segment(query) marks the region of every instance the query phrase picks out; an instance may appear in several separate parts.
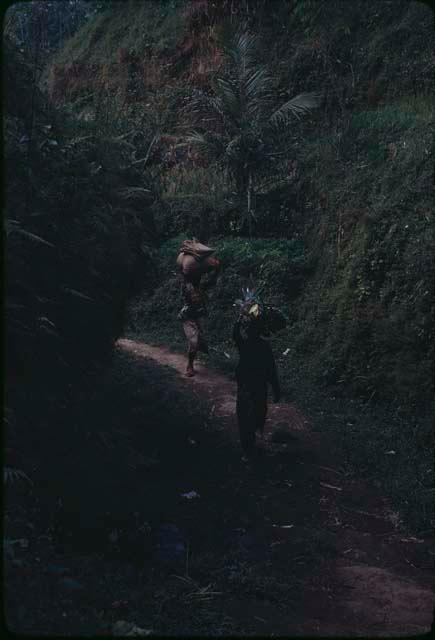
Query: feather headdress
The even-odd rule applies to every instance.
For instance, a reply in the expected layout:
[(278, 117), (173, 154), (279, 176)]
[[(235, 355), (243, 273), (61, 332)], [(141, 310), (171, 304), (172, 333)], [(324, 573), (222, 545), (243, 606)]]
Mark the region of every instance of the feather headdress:
[(287, 324), (287, 318), (280, 310), (273, 306), (263, 302), (261, 296), (261, 288), (257, 288), (252, 282), (247, 286), (242, 288), (242, 298), (235, 301), (234, 306), (239, 308), (239, 318), (245, 325), (251, 323), (256, 325), (260, 334), (268, 336), (284, 328)]

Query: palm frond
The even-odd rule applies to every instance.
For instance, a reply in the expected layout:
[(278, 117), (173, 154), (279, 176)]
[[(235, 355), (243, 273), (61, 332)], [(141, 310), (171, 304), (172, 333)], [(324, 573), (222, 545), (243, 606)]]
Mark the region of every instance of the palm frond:
[(217, 82), (218, 89), (222, 105), (225, 112), (231, 118), (236, 120), (241, 111), (240, 93), (239, 88), (235, 82), (227, 79), (219, 78)]
[(218, 133), (214, 132), (207, 132), (207, 134), (203, 134), (199, 132), (195, 131), (187, 135), (185, 139), (186, 143), (194, 146), (198, 148), (198, 150), (206, 154), (206, 155), (218, 158), (225, 152), (226, 146), (226, 138)]
[(262, 96), (263, 96), (269, 92), (272, 86), (272, 78), (265, 66), (260, 66), (253, 70), (244, 78), (243, 87), (243, 91), (248, 100), (257, 99)]
[(293, 116), (299, 118), (320, 105), (322, 96), (320, 93), (312, 92), (307, 93), (301, 93), (282, 105), (271, 114), (270, 119), (270, 123), (274, 126), (278, 126), (287, 125)]
[(242, 73), (253, 64), (255, 63), (256, 54), (258, 47), (258, 39), (256, 36), (245, 31), (237, 33), (233, 42), (233, 46), (229, 47), (226, 51), (227, 54), (236, 66)]
[(208, 143), (207, 139), (206, 138), (202, 133), (195, 131), (192, 132), (186, 136), (186, 142), (189, 144), (194, 145), (200, 147), (207, 147)]
[(224, 117), (224, 108), (220, 96), (214, 95), (211, 96), (204, 94), (193, 100), (189, 105), (189, 112), (192, 113), (198, 117), (217, 116)]

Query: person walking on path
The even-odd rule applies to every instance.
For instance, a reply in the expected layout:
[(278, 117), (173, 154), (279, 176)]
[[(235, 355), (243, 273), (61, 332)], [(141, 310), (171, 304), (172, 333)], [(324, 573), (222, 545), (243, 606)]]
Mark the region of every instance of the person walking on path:
[(280, 385), (275, 361), (271, 346), (263, 336), (265, 329), (259, 303), (247, 305), (240, 315), (233, 328), (233, 339), (239, 351), (239, 361), (236, 369), (237, 391), (236, 411), (238, 421), (240, 440), (243, 453), (243, 460), (248, 461), (252, 456), (255, 450), (256, 433), (263, 435), (267, 412), (267, 401), (268, 383), (272, 388), (275, 402), (279, 402), (281, 395)]
[(186, 376), (191, 377), (195, 375), (194, 363), (199, 350), (208, 354), (208, 346), (204, 336), (202, 324), (202, 318), (207, 315), (206, 302), (206, 291), (215, 285), (220, 271), (220, 263), (218, 259), (212, 256), (214, 250), (194, 240), (183, 241), (177, 261), (180, 270), (182, 279), (182, 295), (185, 303), (177, 317), (183, 322), (183, 329), (188, 345)]

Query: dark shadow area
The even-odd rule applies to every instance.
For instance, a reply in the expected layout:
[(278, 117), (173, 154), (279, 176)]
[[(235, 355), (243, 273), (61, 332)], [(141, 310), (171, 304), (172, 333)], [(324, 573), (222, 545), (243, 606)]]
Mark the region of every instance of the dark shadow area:
[[(312, 574), (327, 580), (328, 542), (318, 529), (318, 480), (312, 466), (302, 464), (296, 443), (285, 445), (281, 452), (262, 451), (250, 468), (241, 463), (240, 452), (227, 431), (221, 431), (210, 417), (210, 408), (171, 370), (117, 351), (112, 364), (94, 383), (95, 387), (63, 416), (62, 428), (42, 432), (42, 425), (34, 425), (40, 439), (34, 438), (26, 455), (39, 462), (34, 477), (34, 485), (18, 497), (13, 487), (6, 497), (8, 515), (7, 538), (27, 540), (28, 547), (14, 546), (6, 577), (6, 614), (12, 629), (24, 633), (86, 633), (104, 630), (121, 616), (113, 603), (127, 598), (130, 618), (157, 629), (208, 630), (206, 617), (228, 607), (235, 596), (244, 599), (251, 612), (257, 600), (274, 607), (286, 602), (287, 613), (301, 611), (303, 596), (301, 587)], [(199, 584), (218, 584), (220, 595), (207, 598), (207, 614), (184, 610), (181, 624), (179, 606), (173, 606), (164, 614), (151, 602), (143, 609), (143, 598), (148, 588), (166, 589), (166, 597), (172, 597), (171, 577), (173, 573)], [(83, 612), (72, 620), (73, 610)]]

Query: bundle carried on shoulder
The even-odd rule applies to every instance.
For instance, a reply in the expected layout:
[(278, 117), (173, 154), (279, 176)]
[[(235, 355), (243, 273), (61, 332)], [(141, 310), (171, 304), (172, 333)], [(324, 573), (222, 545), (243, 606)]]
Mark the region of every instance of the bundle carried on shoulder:
[(192, 240), (186, 239), (182, 244), (180, 249), (180, 253), (193, 256), (198, 260), (202, 259), (209, 256), (214, 253), (214, 249), (211, 248), (205, 245), (193, 238)]
[(207, 263), (208, 258), (214, 253), (215, 250), (199, 242), (195, 238), (191, 240), (186, 240), (182, 243), (177, 260), (177, 264), (181, 270), (184, 276), (190, 277), (199, 274)]

